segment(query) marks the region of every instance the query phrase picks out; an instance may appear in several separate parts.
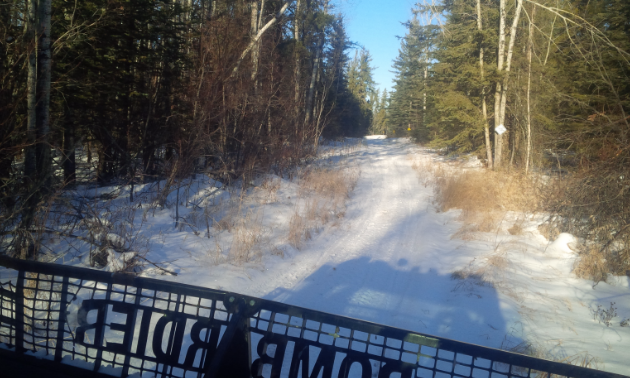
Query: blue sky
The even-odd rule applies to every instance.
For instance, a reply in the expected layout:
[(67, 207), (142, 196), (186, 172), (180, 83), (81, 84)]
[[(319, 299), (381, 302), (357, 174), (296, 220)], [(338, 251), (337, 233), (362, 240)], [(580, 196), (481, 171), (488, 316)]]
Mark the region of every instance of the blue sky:
[[(372, 57), (372, 66), (377, 67), (374, 71), (373, 76), (378, 88), (390, 90), (393, 85), (394, 74), (390, 72), (393, 60), (397, 57), (400, 42), (395, 36), (404, 36), (406, 29), (401, 23), (408, 21), (411, 17), (411, 9), (418, 0), (336, 0), (337, 11), (344, 15), (348, 35), (351, 41), (358, 43), (368, 49)], [(352, 57), (355, 51), (350, 51)]]

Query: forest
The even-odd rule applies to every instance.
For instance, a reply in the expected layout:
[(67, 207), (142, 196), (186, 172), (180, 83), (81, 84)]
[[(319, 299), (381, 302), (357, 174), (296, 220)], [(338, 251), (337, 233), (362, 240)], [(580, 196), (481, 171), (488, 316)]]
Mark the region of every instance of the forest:
[(162, 191), (167, 195), (177, 180), (200, 171), (227, 184), (237, 179), (245, 182), (258, 173), (272, 170), (280, 174), (314, 153), (321, 138), (365, 135), (372, 122), (371, 110), (366, 93), (373, 91), (368, 51), (362, 50), (351, 58), (348, 50), (358, 47), (347, 38), (343, 20), (329, 0), (99, 0), (79, 1), (57, 0), (1, 0), (0, 5), (0, 231), (3, 253), (24, 258), (36, 257), (52, 203), (60, 199), (59, 192), (86, 183), (130, 185), (132, 202), (134, 185), (166, 178)]
[[(380, 54), (366, 34), (357, 36), (351, 7), (365, 7), (363, 25), (380, 33), (396, 34), (385, 9), (402, 0), (0, 0), (0, 347), (70, 368), (92, 366), (98, 374), (188, 376), (176, 354), (208, 376), (220, 365), (203, 357), (250, 349), (251, 376), (298, 376), (374, 376), (453, 376), (541, 376), (552, 361), (627, 375), (630, 337), (630, 0), (418, 0), (401, 19), (400, 49), (392, 54), (393, 85), (375, 82)], [(565, 370), (550, 370), (548, 376), (578, 371), (568, 364)], [(363, 328), (350, 327), (359, 318)]]
[(53, 203), (63, 202), (62, 191), (86, 184), (130, 186), (132, 203), (135, 185), (166, 180), (161, 189), (164, 199), (180, 180), (200, 172), (227, 184), (234, 182), (248, 183), (259, 173), (272, 172), (281, 175), (315, 155), (321, 140), (377, 134), (404, 136), (447, 154), (476, 154), (488, 170), (503, 175), (523, 175), (541, 183), (540, 203), (553, 227), (582, 237), (599, 273), (623, 274), (630, 269), (630, 140), (630, 2), (617, 0), (424, 0), (415, 5), (392, 68), (397, 78), (391, 92), (376, 90), (369, 51), (347, 37), (343, 18), (331, 0), (0, 0), (0, 247), (3, 253), (28, 259), (37, 256)]
[(420, 142), (452, 154), (475, 153), (489, 170), (547, 180), (539, 194), (542, 209), (550, 214), (550, 222), (563, 232), (570, 232), (584, 238), (592, 265), (597, 267), (599, 280), (608, 272), (628, 274), (630, 266), (630, 147), (628, 136), (630, 127), (630, 2), (623, 0), (446, 0), (437, 2), (426, 0), (415, 5), (393, 67), (396, 77), (393, 92), (380, 94), (373, 127), (375, 132), (411, 136)]

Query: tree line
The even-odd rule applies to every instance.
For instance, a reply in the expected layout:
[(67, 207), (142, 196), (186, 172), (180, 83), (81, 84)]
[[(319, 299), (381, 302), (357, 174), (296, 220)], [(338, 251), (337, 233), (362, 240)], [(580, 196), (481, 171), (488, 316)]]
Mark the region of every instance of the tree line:
[(630, 266), (630, 146), (628, 138), (630, 125), (630, 3), (624, 0), (427, 0), (415, 7), (393, 67), (396, 77), (394, 91), (387, 97), (386, 124), (398, 135), (405, 133), (424, 143), (451, 151), (476, 153), (490, 169), (528, 173), (534, 170), (547, 175), (562, 174), (565, 185), (550, 206), (555, 222), (565, 229), (601, 246), (590, 248), (601, 255), (601, 265), (616, 273), (624, 273)]
[(36, 230), (41, 229), (46, 206), (58, 190), (87, 182), (133, 184), (166, 177), (168, 185), (195, 172), (204, 172), (225, 183), (271, 169), (281, 173), (315, 152), (321, 137), (361, 136), (370, 128), (371, 114), (359, 92), (350, 85), (356, 76), (371, 86), (371, 73), (363, 74), (364, 66), (351, 66), (348, 51), (355, 46), (346, 35), (343, 17), (335, 12), (330, 0), (0, 0), (0, 226), (4, 252), (28, 258), (37, 253)]

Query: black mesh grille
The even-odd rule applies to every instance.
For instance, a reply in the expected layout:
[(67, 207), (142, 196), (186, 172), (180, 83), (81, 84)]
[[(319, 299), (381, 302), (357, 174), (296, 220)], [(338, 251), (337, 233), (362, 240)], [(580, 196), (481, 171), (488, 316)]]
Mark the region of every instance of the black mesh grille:
[(394, 372), (402, 378), (439, 377), (623, 377), (619, 375), (539, 359), (503, 351), (431, 336), (237, 294), (149, 279), (57, 265), (27, 262), (0, 257), (0, 282), (0, 347), (4, 352), (27, 355), (113, 376), (184, 377), (218, 376), (233, 377), (390, 377)]

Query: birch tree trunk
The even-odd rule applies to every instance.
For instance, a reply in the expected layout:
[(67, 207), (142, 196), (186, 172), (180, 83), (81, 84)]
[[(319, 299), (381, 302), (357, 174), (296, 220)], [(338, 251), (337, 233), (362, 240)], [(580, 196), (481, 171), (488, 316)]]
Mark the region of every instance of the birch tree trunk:
[[(258, 20), (257, 19), (256, 31), (260, 30), (260, 29), (262, 26), (262, 20), (264, 15), (265, 1), (266, 0), (261, 0), (261, 5)], [(259, 46), (258, 48), (260, 48)]]
[[(485, 139), (487, 160), (489, 169), (493, 169), (493, 163), (492, 148), (490, 138), (490, 133), (487, 116), (486, 91), (485, 85), (482, 89), (482, 114), (483, 118)], [(485, 76), (484, 67), (484, 49), (482, 45), (480, 48), (479, 57), (480, 75), (482, 82)], [(483, 29), (481, 9), (481, 0), (476, 1), (477, 18), (478, 30), (481, 32)]]
[[(517, 0), (517, 5), (510, 32), (510, 40), (507, 53), (505, 60), (505, 69), (503, 69), (503, 57), (505, 45), (505, 0), (501, 0), (501, 24), (500, 28), (501, 34), (499, 40), (498, 72), (503, 73), (502, 84), (497, 83), (497, 88), (501, 90), (495, 93), (495, 128), (499, 125), (503, 125), (505, 121), (505, 113), (508, 93), (509, 77), (514, 46), (517, 33), (517, 28), (522, 8), (522, 0)], [(495, 143), (495, 166), (501, 166), (502, 144), (502, 136), (497, 134), (497, 143)]]
[(527, 97), (527, 139), (526, 158), (525, 173), (527, 176), (529, 168), (531, 151), (531, 106), (530, 102), (531, 82), (531, 74), (533, 35), (533, 30), (532, 25), (534, 21), (535, 17), (536, 7), (533, 7), (531, 20), (529, 24), (528, 33), (528, 49), (527, 53), (528, 65)]
[[(252, 40), (257, 36), (258, 30), (258, 25), (259, 19), (258, 12), (259, 14), (258, 4), (258, 0), (253, 0), (251, 4), (251, 22), (250, 33)], [(252, 55), (251, 57), (252, 61), (252, 65), (251, 78), (254, 83), (254, 88), (257, 89), (256, 79), (258, 68), (258, 61), (259, 49), (260, 45), (259, 40), (256, 40), (254, 45), (252, 49)]]
[(411, 120), (412, 108), (413, 110), (412, 106), (413, 102), (414, 101), (410, 100), (410, 104), (409, 109), (410, 118), (408, 122), (408, 130), (411, 130)]
[(316, 47), (316, 54), (311, 75), (311, 79), (306, 100), (306, 105), (305, 109), (306, 113), (305, 118), (305, 127), (310, 123), (312, 111), (313, 103), (314, 88), (315, 88), (317, 72), (319, 71), (321, 52), (323, 46), (324, 34), (322, 34), (319, 42)]
[[(322, 133), (325, 126), (323, 123), (322, 117), (324, 109), (324, 105), (327, 97), (328, 92), (333, 82), (332, 75), (325, 78), (321, 92), (320, 100), (318, 101), (318, 105), (316, 105), (317, 110), (313, 117), (315, 124), (315, 138), (314, 143), (315, 147), (314, 150), (315, 154), (318, 150), (319, 144), (319, 139)], [(318, 79), (319, 81), (319, 74)]]
[[(314, 94), (313, 103), (312, 117), (314, 125), (314, 132), (315, 138), (317, 138), (318, 128), (319, 127), (317, 114), (319, 114), (319, 106), (322, 105), (318, 100), (320, 91), (319, 84), (321, 84), (321, 69), (318, 69), (316, 76), (315, 82), (318, 84)], [(314, 140), (315, 145), (317, 145), (317, 140)]]
[(264, 33), (280, 19), (288, 7), (290, 2), (291, 1), (286, 1), (278, 13), (260, 29), (258, 31), (255, 37), (252, 39), (239, 58), (232, 72), (231, 77), (234, 77), (238, 71), (243, 61), (256, 45), (259, 40)]
[(426, 126), (424, 118), (425, 118), (427, 106), (427, 93), (426, 89), (427, 87), (428, 69), (428, 58), (426, 62), (427, 66), (425, 66), (424, 73), (424, 83), (423, 102), (423, 125), (425, 125)]
[(51, 71), (50, 32), (51, 0), (29, 0), (28, 18), (26, 28), (26, 38), (32, 50), (28, 58), (27, 103), (27, 136), (29, 144), (25, 154), (25, 174), (29, 179), (29, 190), (24, 203), (19, 228), (23, 231), (18, 234), (15, 244), (15, 250), (17, 255), (24, 259), (33, 257), (37, 252), (38, 241), (31, 231), (40, 200), (51, 187), (51, 169), (50, 148), (48, 144), (48, 138), (50, 133), (49, 118), (50, 87)]
[(36, 91), (37, 93), (36, 116), (36, 126), (38, 134), (38, 140), (36, 152), (37, 158), (37, 168), (39, 177), (44, 180), (42, 188), (50, 188), (51, 178), (50, 174), (51, 162), (50, 149), (48, 138), (50, 133), (49, 114), (51, 71), (51, 52), (50, 48), (51, 16), (51, 0), (39, 0), (38, 15), (38, 30), (37, 79)]
[(27, 141), (28, 145), (25, 152), (25, 164), (24, 169), (25, 177), (28, 177), (31, 181), (35, 179), (36, 165), (36, 141), (37, 137), (36, 120), (36, 111), (37, 95), (36, 91), (37, 81), (37, 44), (35, 31), (37, 26), (37, 0), (28, 0), (28, 6), (27, 23), (25, 37), (27, 46), (29, 46), (28, 65), (27, 92)]
[[(497, 63), (497, 72), (500, 74), (503, 70), (504, 59), (505, 39), (506, 8), (505, 0), (500, 0), (500, 15), (499, 13), (500, 21), (498, 46)], [(494, 124), (495, 130), (501, 123), (500, 111), (501, 105), (502, 83), (498, 80), (496, 83), (495, 92), (494, 117)], [(499, 167), (501, 163), (502, 145), (502, 136), (495, 132), (495, 146), (494, 167)]]
[[(550, 28), (549, 36), (548, 40), (546, 56), (542, 65), (545, 66), (548, 60), (549, 54), (551, 50), (551, 43), (553, 39), (553, 36), (555, 23), (557, 19), (557, 14), (556, 14)], [(534, 9), (536, 8), (538, 7), (534, 7)]]
[(517, 32), (518, 21), (519, 21), (522, 8), (522, 0), (517, 0), (517, 6), (514, 17), (510, 32), (510, 40), (507, 55), (505, 68), (505, 72), (503, 76), (503, 81), (501, 97), (500, 119), (500, 123), (504, 125), (505, 119), (505, 114), (507, 99), (507, 94), (509, 82), (509, 76), (511, 67), (511, 63), (513, 54), (513, 50), (515, 43)]
[[(294, 98), (295, 106), (294, 110), (296, 119), (298, 119), (300, 112), (300, 108), (299, 104), (301, 87), (300, 89), (301, 73), (300, 37), (301, 5), (301, 0), (297, 0), (294, 21), (294, 38), (295, 42), (294, 51), (294, 83), (295, 91)], [(298, 132), (299, 122), (296, 122), (296, 133)]]
[(28, 145), (25, 151), (25, 160), (24, 173), (27, 180), (28, 195), (23, 206), (19, 227), (23, 232), (17, 233), (15, 244), (15, 255), (23, 259), (25, 259), (34, 254), (34, 243), (32, 243), (29, 233), (35, 216), (38, 200), (35, 192), (37, 189), (37, 155), (36, 151), (37, 135), (37, 119), (36, 115), (37, 95), (37, 40), (36, 36), (38, 8), (38, 0), (29, 0), (28, 3), (27, 23), (25, 36), (26, 44), (30, 49), (28, 57), (27, 100), (27, 139)]
[[(426, 129), (426, 121), (427, 99), (427, 89), (428, 67), (430, 63), (428, 47), (425, 51), (425, 66), (423, 76), (424, 81), (423, 83), (424, 87), (423, 96), (423, 103), (422, 124)], [(425, 25), (431, 25), (434, 18), (433, 13), (429, 16), (425, 15), (422, 16)]]
[[(305, 109), (306, 113), (305, 118), (305, 127), (307, 127), (311, 120), (311, 117), (313, 113), (313, 100), (315, 85), (317, 81), (316, 79), (320, 68), (321, 55), (323, 47), (325, 40), (325, 30), (322, 29), (320, 39), (316, 47), (316, 54), (311, 75), (311, 79), (306, 100), (306, 104)], [(327, 14), (328, 8), (328, 0), (324, 0), (324, 14)]]

